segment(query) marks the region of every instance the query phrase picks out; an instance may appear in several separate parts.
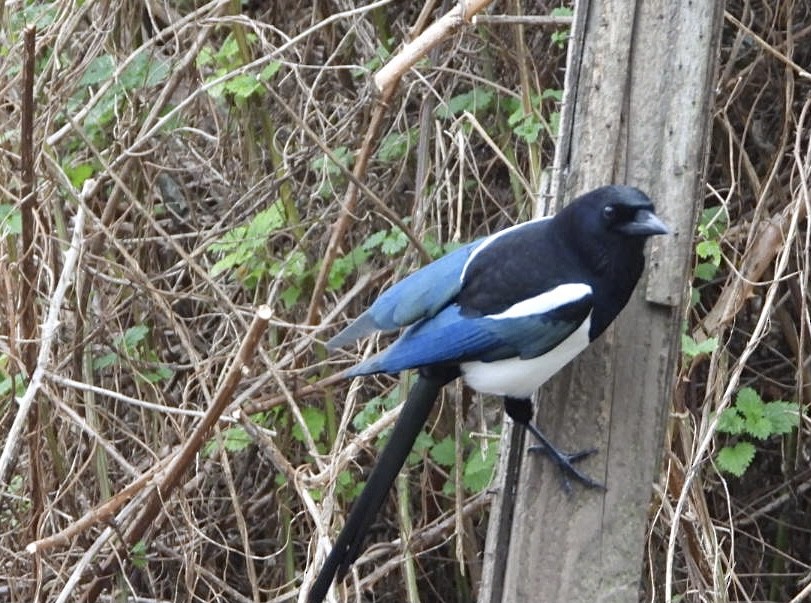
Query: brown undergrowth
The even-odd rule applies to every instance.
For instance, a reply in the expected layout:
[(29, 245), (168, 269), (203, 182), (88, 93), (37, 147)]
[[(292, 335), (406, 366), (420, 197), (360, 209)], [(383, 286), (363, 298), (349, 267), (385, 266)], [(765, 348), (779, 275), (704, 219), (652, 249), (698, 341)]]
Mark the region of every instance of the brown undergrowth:
[[(518, 25), (484, 20), (446, 38), (382, 102), (371, 78), (406, 43), (454, 6), (401, 3), (148, 2), (8, 3), (2, 16), (0, 78), (0, 424), (4, 442), (0, 468), (0, 601), (98, 600), (120, 592), (155, 601), (293, 600), (309, 562), (321, 557), (394, 415), (385, 405), (364, 410), (365, 421), (349, 424), (369, 399), (400, 392), (390, 379), (366, 380), (359, 390), (335, 376), (355, 355), (327, 356), (319, 344), (393, 280), (449, 246), (526, 218), (544, 167), (551, 165), (557, 92), (562, 85), (566, 20)], [(697, 280), (685, 332), (707, 352), (685, 357), (677, 382), (661, 480), (653, 503), (642, 598), (654, 602), (677, 596), (689, 601), (798, 601), (811, 593), (808, 419), (789, 435), (757, 440), (753, 464), (740, 479), (719, 471), (712, 461), (719, 449), (746, 438), (716, 433), (715, 410), (733, 404), (741, 389), (752, 386), (764, 400), (809, 401), (808, 241), (810, 80), (802, 70), (811, 64), (811, 6), (783, 1), (775, 4), (730, 2), (724, 27), (705, 208), (720, 208), (720, 223), (695, 239), (718, 244), (696, 262), (719, 264)], [(376, 543), (358, 562), (360, 587), (374, 585), (379, 600), (404, 601), (411, 582), (425, 601), (473, 600), (488, 509), (480, 483), (454, 475), (498, 431), (498, 415), (457, 389), (447, 395), (466, 406), (466, 447), (447, 450), (455, 413), (443, 405), (398, 492), (372, 530)], [(400, 539), (409, 535), (413, 554), (403, 579)], [(549, 16), (555, 6), (541, 2), (519, 7), (526, 14)], [(518, 2), (496, 4), (497, 12), (517, 14)], [(198, 432), (206, 419), (217, 424), (211, 434)], [(459, 545), (452, 535), (461, 525), (467, 536)]]

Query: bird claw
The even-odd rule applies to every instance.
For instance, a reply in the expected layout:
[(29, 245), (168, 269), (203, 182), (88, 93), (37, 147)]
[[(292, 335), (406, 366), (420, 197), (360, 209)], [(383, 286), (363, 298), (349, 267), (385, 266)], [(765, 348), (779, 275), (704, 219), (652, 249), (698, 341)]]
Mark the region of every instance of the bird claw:
[(573, 453), (566, 453), (558, 450), (546, 444), (534, 445), (529, 447), (528, 451), (532, 453), (541, 453), (547, 455), (557, 466), (560, 472), (563, 488), (567, 494), (572, 494), (572, 489), (570, 478), (572, 478), (589, 488), (606, 491), (606, 487), (601, 483), (591, 478), (576, 468), (573, 464), (588, 457), (597, 452), (596, 447)]
[(568, 494), (572, 493), (570, 478), (575, 479), (586, 487), (605, 491), (606, 487), (601, 483), (591, 478), (576, 468), (573, 464), (588, 457), (597, 452), (596, 447), (573, 453), (566, 453), (555, 448), (535, 426), (529, 423), (525, 426), (541, 444), (528, 447), (529, 452), (545, 454), (556, 464), (560, 472), (564, 491)]

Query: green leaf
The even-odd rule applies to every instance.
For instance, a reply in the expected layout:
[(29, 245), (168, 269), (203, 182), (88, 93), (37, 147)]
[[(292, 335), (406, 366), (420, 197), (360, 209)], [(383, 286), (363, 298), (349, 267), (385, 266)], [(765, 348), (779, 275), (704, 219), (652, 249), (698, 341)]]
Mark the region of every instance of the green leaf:
[(719, 242), (716, 240), (706, 240), (699, 242), (696, 246), (696, 252), (697, 256), (703, 259), (710, 259), (712, 264), (719, 267), (721, 259), (721, 250)]
[(688, 335), (683, 333), (681, 337), (682, 339), (682, 353), (688, 357), (693, 358), (700, 355), (712, 353), (718, 347), (718, 340), (714, 337), (708, 338), (701, 342), (696, 342), (693, 338)]
[(438, 464), (447, 468), (453, 467), (456, 458), (455, 449), (455, 440), (452, 436), (447, 436), (434, 445), (430, 452), (430, 457)]
[(138, 376), (145, 381), (149, 383), (157, 383), (164, 380), (170, 379), (174, 374), (173, 370), (165, 366), (160, 366), (153, 370), (144, 372), (139, 372)]
[(246, 99), (254, 95), (260, 94), (264, 92), (264, 86), (254, 75), (247, 73), (236, 75), (225, 83), (225, 89), (239, 99)]
[(74, 188), (80, 189), (84, 183), (88, 178), (92, 177), (96, 170), (95, 165), (90, 163), (83, 163), (76, 166), (66, 166), (64, 170)]
[(131, 547), (130, 554), (130, 560), (135, 567), (142, 570), (146, 568), (147, 564), (146, 551), (147, 553), (146, 543), (142, 540), (140, 540)]
[(527, 143), (532, 144), (537, 141), (542, 127), (541, 123), (533, 116), (527, 116), (520, 125), (514, 128), (513, 130), (516, 135)]
[(90, 86), (108, 81), (113, 75), (115, 71), (115, 61), (111, 55), (100, 55), (90, 62), (84, 72), (77, 85), (79, 88)]
[[(315, 407), (303, 407), (301, 413), (305, 424), (314, 441), (319, 440), (324, 430), (326, 423), (326, 416), (323, 410)], [(292, 428), (292, 436), (302, 444), (305, 440), (303, 432), (297, 421)]]
[(414, 465), (422, 460), (424, 454), (434, 446), (434, 440), (432, 436), (425, 431), (421, 431), (418, 435), (408, 457), (408, 462), (410, 465)]
[(739, 413), (736, 408), (727, 408), (720, 414), (717, 429), (718, 431), (732, 435), (737, 435), (743, 433), (745, 428), (745, 423), (744, 419)]
[(489, 486), (493, 476), (495, 464), (497, 457), (497, 446), (492, 443), (486, 447), (486, 452), (483, 452), (481, 446), (475, 446), (472, 453), (465, 463), (463, 474), (463, 483), (466, 489), (474, 493), (480, 492)]
[(718, 206), (704, 209), (701, 214), (699, 220), (699, 224), (697, 229), (699, 234), (702, 238), (716, 240), (720, 238), (727, 229), (728, 222), (728, 218), (723, 206)]
[(494, 93), (487, 89), (475, 86), (472, 90), (455, 96), (450, 99), (447, 104), (438, 106), (436, 110), (437, 116), (443, 119), (447, 119), (453, 116), (467, 111), (474, 114), (490, 107), (494, 98)]
[(408, 238), (404, 232), (398, 228), (394, 227), (384, 239), (381, 245), (381, 251), (388, 256), (393, 256), (398, 254), (408, 246)]
[(22, 231), (22, 227), (21, 214), (18, 208), (12, 204), (0, 204), (0, 236), (15, 235), (20, 235)]
[(341, 288), (344, 284), (348, 276), (354, 272), (357, 268), (365, 262), (369, 254), (362, 246), (353, 249), (345, 256), (336, 259), (331, 267), (328, 277), (328, 290), (333, 291)]
[(787, 434), (792, 432), (795, 428), (799, 427), (800, 421), (800, 405), (796, 403), (781, 401), (772, 401), (764, 405), (763, 414), (772, 424), (772, 434)]
[(704, 281), (711, 281), (716, 275), (718, 271), (718, 266), (713, 263), (707, 262), (698, 262), (694, 269), (694, 277)]
[(416, 143), (418, 136), (418, 130), (414, 127), (405, 132), (391, 132), (382, 139), (376, 153), (376, 158), (383, 162), (393, 162), (401, 159), (406, 156), (409, 149)]
[(260, 73), (258, 77), (263, 82), (267, 81), (273, 78), (280, 69), (283, 64), (279, 61), (273, 61), (265, 66)]
[(132, 353), (139, 343), (141, 343), (149, 333), (149, 328), (145, 325), (138, 325), (133, 327), (128, 328), (120, 338), (118, 343), (127, 353)]
[(755, 446), (749, 442), (739, 442), (733, 446), (726, 446), (721, 449), (717, 456), (717, 464), (721, 470), (732, 474), (737, 477), (741, 477), (750, 465), (755, 455)]

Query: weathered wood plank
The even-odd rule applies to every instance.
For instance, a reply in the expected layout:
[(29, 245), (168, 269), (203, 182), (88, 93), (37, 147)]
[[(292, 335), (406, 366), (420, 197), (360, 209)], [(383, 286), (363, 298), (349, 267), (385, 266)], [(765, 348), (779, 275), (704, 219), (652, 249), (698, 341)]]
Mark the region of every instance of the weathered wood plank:
[[(553, 466), (543, 459), (525, 459), (521, 469), (508, 549), (490, 553), (486, 561), (498, 564), (484, 572), (495, 577), (483, 589), (481, 601), (586, 602), (637, 601), (651, 492), (661, 458), (663, 427), (667, 414), (679, 339), (679, 329), (695, 212), (700, 202), (719, 34), (723, 10), (723, 2), (671, 2), (663, 0), (608, 0), (578, 3), (577, 10), (585, 26), (578, 81), (567, 81), (572, 122), (564, 157), (558, 157), (558, 197), (568, 197), (609, 182), (634, 184), (649, 193), (675, 235), (655, 239), (645, 280), (615, 325), (586, 353), (542, 391), (538, 422), (555, 443), (567, 449), (599, 446), (599, 453), (582, 464), (590, 475), (606, 481), (608, 492), (586, 491), (578, 487), (571, 498), (563, 492)], [(509, 514), (496, 507), (502, 526)]]

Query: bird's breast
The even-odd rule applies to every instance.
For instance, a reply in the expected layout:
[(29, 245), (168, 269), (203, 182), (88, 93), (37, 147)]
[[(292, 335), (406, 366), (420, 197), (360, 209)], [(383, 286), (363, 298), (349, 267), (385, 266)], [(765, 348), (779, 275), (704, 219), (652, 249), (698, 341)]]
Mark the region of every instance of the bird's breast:
[(461, 363), (461, 370), (465, 383), (474, 390), (482, 393), (519, 398), (528, 398), (544, 383), (586, 348), (589, 343), (590, 316), (577, 329), (557, 346), (545, 354), (530, 359), (512, 358), (490, 362), (474, 361)]

